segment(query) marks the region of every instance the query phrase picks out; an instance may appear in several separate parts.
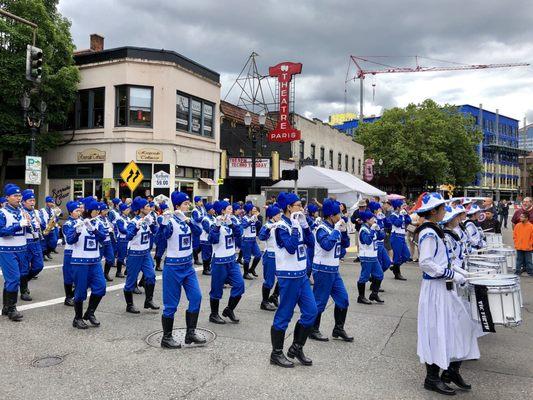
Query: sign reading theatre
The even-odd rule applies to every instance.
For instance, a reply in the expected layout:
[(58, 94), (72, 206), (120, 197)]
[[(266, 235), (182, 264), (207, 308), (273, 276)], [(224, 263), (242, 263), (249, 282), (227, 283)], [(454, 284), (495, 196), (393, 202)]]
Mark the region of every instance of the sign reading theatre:
[(279, 116), (276, 127), (275, 129), (268, 133), (268, 140), (272, 142), (288, 142), (298, 140), (302, 137), (300, 131), (291, 126), (289, 119), (290, 87), (290, 83), (292, 79), (293, 75), (300, 74), (302, 69), (302, 63), (283, 62), (269, 68), (269, 75), (272, 77), (277, 77), (279, 88)]

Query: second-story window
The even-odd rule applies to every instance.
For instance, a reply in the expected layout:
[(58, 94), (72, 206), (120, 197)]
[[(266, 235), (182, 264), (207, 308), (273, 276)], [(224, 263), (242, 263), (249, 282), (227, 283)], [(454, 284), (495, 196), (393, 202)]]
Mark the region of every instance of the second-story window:
[(342, 155), (339, 151), (338, 155), (338, 159), (337, 168), (340, 172), (342, 169)]
[(345, 155), (345, 171), (348, 172), (348, 159), (349, 159), (348, 155)]
[(316, 157), (316, 146), (315, 144), (311, 144), (311, 156), (310, 156), (313, 161)]
[(94, 88), (96, 89), (79, 90), (75, 108), (75, 123), (76, 129), (84, 129), (103, 128), (104, 124), (104, 114), (105, 92), (105, 88)]
[(124, 85), (116, 87), (116, 126), (129, 126), (152, 127), (152, 96), (153, 90), (149, 87), (144, 87)]
[(354, 174), (355, 172), (355, 157), (352, 157), (351, 162), (351, 173)]
[(299, 145), (299, 159), (302, 160), (305, 158), (305, 153), (304, 149), (305, 143), (303, 140), (300, 140)]
[(214, 104), (198, 98), (195, 98), (185, 93), (178, 92), (176, 99), (176, 129), (197, 135), (209, 137), (214, 137)]
[(330, 150), (329, 153), (329, 168), (332, 169), (334, 168), (334, 154), (333, 150)]
[(321, 147), (320, 150), (320, 167), (325, 167), (325, 151), (324, 147)]

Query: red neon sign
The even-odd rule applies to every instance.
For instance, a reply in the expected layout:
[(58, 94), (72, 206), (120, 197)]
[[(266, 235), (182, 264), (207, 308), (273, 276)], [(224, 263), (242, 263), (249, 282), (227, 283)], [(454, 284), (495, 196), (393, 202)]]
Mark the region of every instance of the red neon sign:
[(276, 127), (275, 129), (268, 133), (268, 140), (274, 142), (288, 142), (301, 139), (301, 135), (300, 131), (294, 128), (289, 121), (289, 103), (290, 85), (293, 75), (301, 73), (302, 67), (302, 63), (283, 62), (269, 68), (269, 75), (272, 77), (277, 77), (279, 86), (279, 116)]

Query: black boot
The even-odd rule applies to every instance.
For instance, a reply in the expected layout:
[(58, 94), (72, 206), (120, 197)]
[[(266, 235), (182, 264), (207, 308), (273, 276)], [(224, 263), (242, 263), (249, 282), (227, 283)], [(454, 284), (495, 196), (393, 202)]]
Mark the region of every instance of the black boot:
[(96, 310), (102, 298), (101, 296), (97, 296), (93, 294), (90, 295), (88, 307), (83, 317), (83, 320), (87, 320), (89, 321), (91, 325), (96, 327), (100, 326), (100, 322), (98, 321), (94, 315), (94, 313)]
[(196, 265), (202, 265), (202, 264), (199, 260), (199, 255), (201, 250), (202, 249), (198, 248), (194, 250), (193, 249), (194, 263)]
[(270, 289), (264, 286), (262, 286), (262, 301), (260, 305), (260, 309), (268, 311), (275, 311), (277, 307), (276, 307), (269, 302), (269, 299)]
[(426, 363), (426, 368), (427, 374), (424, 383), (424, 388), (431, 391), (434, 391), (441, 394), (448, 395), (454, 395), (457, 393), (445, 383), (440, 379), (439, 374), (440, 368), (435, 364), (430, 365)]
[(358, 295), (357, 302), (361, 304), (372, 304), (369, 300), (365, 298), (365, 283), (357, 283), (358, 291)]
[(241, 265), (243, 264), (242, 259), (243, 257), (242, 250), (240, 250), (237, 258), (237, 263), (241, 264)]
[(321, 331), (320, 333), (320, 329), (321, 319), (322, 313), (318, 313), (314, 323), (313, 328), (310, 333), (309, 336), (310, 339), (324, 342), (329, 341), (329, 338), (322, 335)]
[(148, 284), (144, 284), (146, 295), (144, 304), (144, 308), (147, 309), (158, 310), (160, 307), (153, 302), (153, 295), (155, 287), (155, 284)]
[(124, 295), (126, 302), (127, 306), (126, 308), (126, 312), (135, 314), (139, 314), (140, 312), (135, 306), (133, 302), (133, 294), (132, 292), (124, 291)]
[(116, 266), (117, 271), (116, 272), (115, 277), (119, 278), (123, 278), (126, 276), (122, 273), (122, 269), (123, 263), (122, 261), (117, 261)]
[(211, 275), (210, 265), (210, 261), (212, 260), (203, 260), (203, 269), (202, 274), (207, 276)]
[(347, 309), (345, 309), (335, 306), (334, 311), (335, 325), (332, 334), (333, 338), (339, 338), (347, 342), (353, 342), (354, 338), (350, 336), (345, 332), (344, 327), (345, 322), (347, 313)]
[(465, 382), (459, 372), (460, 367), (461, 365), (461, 361), (455, 361), (451, 362), (447, 370), (443, 371), (441, 378), (444, 383), (448, 384), (452, 382), (462, 390), (471, 390), (471, 385)]
[(258, 275), (256, 272), (256, 268), (259, 263), (261, 259), (260, 257), (254, 257), (253, 262), (252, 260), (252, 265), (250, 269), (250, 273), (255, 277), (258, 277)]
[(161, 265), (161, 261), (162, 261), (161, 257), (154, 257), (155, 261), (155, 271), (162, 271)]
[(274, 306), (278, 307), (279, 305), (278, 296), (279, 298), (279, 284), (277, 281), (272, 294), (269, 298), (269, 302), (273, 304)]
[(75, 317), (72, 324), (74, 328), (81, 329), (88, 329), (88, 325), (85, 322), (82, 317), (83, 311), (83, 301), (76, 301), (74, 303)]
[(295, 358), (303, 365), (308, 366), (312, 366), (312, 360), (304, 355), (303, 348), (307, 340), (307, 338), (313, 327), (306, 328), (297, 321), (293, 335), (294, 339), (292, 344), (288, 350), (287, 355), (290, 358)]
[(145, 286), (145, 282), (144, 273), (143, 275), (142, 273), (141, 278), (138, 283), (137, 286), (139, 287), (143, 287)]
[(229, 318), (233, 323), (239, 323), (239, 319), (235, 316), (234, 311), (241, 298), (241, 296), (237, 296), (233, 297), (230, 297), (228, 302), (228, 306), (223, 310), (222, 316)]
[(287, 359), (283, 352), (284, 339), (285, 333), (284, 331), (276, 330), (273, 325), (271, 328), (271, 333), (272, 351), (270, 357), (270, 363), (285, 368), (294, 368), (294, 363)]
[[(371, 283), (374, 282), (374, 278), (371, 276), (369, 279), (370, 284)], [(378, 292), (382, 293), (380, 292), (385, 292), (384, 289), (381, 288), (381, 285), (378, 291)]]
[(371, 292), (370, 297), (369, 295), (369, 300), (377, 302), (379, 304), (383, 304), (384, 302), (378, 295), (381, 282), (381, 280), (374, 279), (370, 286)]
[(197, 324), (199, 313), (193, 313), (186, 311), (186, 329), (185, 344), (192, 344), (190, 343), (199, 344), (206, 344), (206, 339), (198, 335), (195, 331)]
[(3, 290), (3, 295), (2, 310), (2, 314), (3, 316), (7, 316), (8, 314), (8, 302), (9, 302), (7, 293), (8, 293), (4, 288)]
[(400, 265), (392, 265), (394, 266), (390, 268), (393, 271), (395, 279), (398, 280), (404, 281), (407, 279), (402, 276), (400, 268)]
[(143, 293), (136, 284), (132, 292), (133, 293), (139, 295), (141, 295)]
[(211, 298), (210, 303), (211, 313), (209, 317), (209, 321), (216, 324), (224, 324), (227, 322), (220, 317), (219, 312), (219, 306), (220, 300)]
[(113, 280), (109, 275), (112, 265), (111, 263), (107, 262), (105, 262), (104, 267), (104, 276), (107, 282), (112, 282)]
[(28, 282), (30, 278), (27, 276), (22, 277), (21, 275), (20, 282), (20, 299), (24, 301), (32, 301), (28, 287)]
[(22, 320), (23, 319), (23, 315), (19, 312), (17, 311), (16, 307), (18, 296), (18, 292), (6, 292), (7, 306), (7, 315), (10, 320), (13, 321), (17, 322)]
[(162, 315), (163, 336), (161, 340), (161, 347), (170, 349), (174, 349), (181, 348), (181, 345), (175, 341), (172, 334), (173, 330), (174, 318), (168, 318)]
[(65, 297), (64, 304), (64, 305), (69, 306), (74, 306), (74, 302), (73, 297), (74, 293), (73, 292), (73, 285), (71, 284), (64, 284)]
[(244, 261), (243, 264), (243, 278), (246, 280), (253, 280), (252, 276), (249, 273), (249, 262)]

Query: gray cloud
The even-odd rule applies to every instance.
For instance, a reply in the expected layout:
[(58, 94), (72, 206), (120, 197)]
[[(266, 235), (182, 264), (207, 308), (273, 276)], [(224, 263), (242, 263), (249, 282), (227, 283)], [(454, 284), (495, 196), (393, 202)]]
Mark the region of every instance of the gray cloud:
[[(365, 3), (346, 0), (310, 0), (289, 2), (280, 0), (247, 1), (229, 0), (220, 1), (132, 0), (124, 1), (114, 0), (62, 0), (60, 4), (61, 13), (72, 20), (72, 32), (78, 48), (87, 48), (89, 34), (95, 32), (105, 34), (107, 47), (130, 45), (172, 49), (221, 73), (224, 81), (238, 73), (252, 49), (260, 54), (258, 61), (265, 74), (268, 66), (284, 60), (299, 61), (304, 64), (303, 73), (297, 82), (297, 111), (310, 113), (324, 120), (330, 112), (344, 110), (344, 82), (349, 55), (408, 55), (421, 54), (434, 58), (466, 63), (495, 63), (533, 60), (533, 27), (529, 21), (533, 11), (533, 1), (515, 0), (512, 7), (500, 0), (447, 0), (436, 2), (417, 0), (380, 0)], [(486, 96), (495, 101), (502, 92), (508, 93), (531, 76), (531, 68), (527, 74), (503, 69), (501, 75), (509, 76), (508, 89), (505, 81), (493, 86), (488, 82), (479, 87), (479, 98), (464, 99), (465, 88), (458, 84), (458, 75), (453, 73), (431, 75), (449, 79), (449, 86), (436, 93), (429, 91), (438, 102), (454, 102), (487, 103)], [(407, 94), (421, 74), (396, 74), (376, 77), (376, 96), (373, 104), (387, 108), (400, 104), (398, 97)], [(358, 85), (352, 83), (348, 89), (348, 110), (358, 109)], [(369, 78), (366, 82), (365, 102), (372, 103), (372, 86)], [(525, 100), (517, 101), (517, 115), (523, 115), (527, 108)], [(393, 65), (405, 63), (405, 59), (389, 59)], [(424, 65), (445, 65), (436, 61), (425, 60)], [(224, 95), (228, 89), (226, 84), (222, 91)]]

